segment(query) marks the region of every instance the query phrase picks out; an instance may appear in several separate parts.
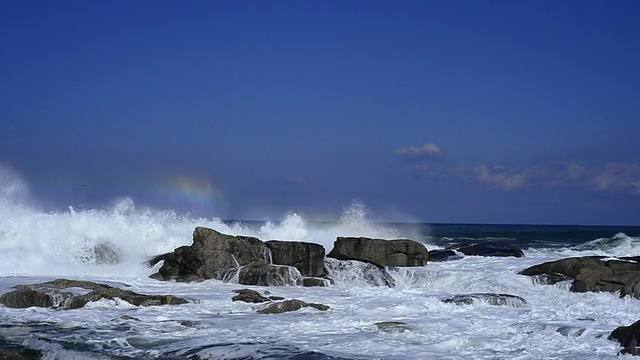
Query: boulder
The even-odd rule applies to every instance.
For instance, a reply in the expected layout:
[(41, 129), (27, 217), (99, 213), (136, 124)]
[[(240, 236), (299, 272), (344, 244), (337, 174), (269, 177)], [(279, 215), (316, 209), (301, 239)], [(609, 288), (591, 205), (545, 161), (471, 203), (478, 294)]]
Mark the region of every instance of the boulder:
[(619, 342), (622, 347), (629, 348), (640, 346), (640, 320), (628, 326), (622, 326), (617, 328), (608, 336), (608, 340), (614, 340)]
[(540, 264), (527, 268), (519, 273), (528, 276), (547, 276), (559, 277), (563, 275), (573, 280), (570, 290), (574, 292), (607, 292), (618, 293), (622, 296), (630, 295), (636, 298), (640, 298), (640, 264), (631, 261), (613, 260), (605, 260), (601, 258), (593, 257), (574, 257)]
[(393, 240), (374, 239), (362, 237), (338, 237), (334, 243), (334, 247), (327, 256), (339, 260), (355, 260), (370, 263), (380, 267), (389, 266), (406, 267), (425, 266), (428, 259), (428, 252), (424, 245), (415, 241), (403, 239)]
[(463, 256), (459, 254), (452, 250), (447, 249), (441, 250), (432, 250), (428, 251), (428, 258), (429, 262), (442, 262), (447, 261), (458, 260), (463, 258)]
[(175, 249), (173, 253), (163, 256), (164, 263), (158, 272), (165, 280), (180, 280), (187, 281), (195, 279), (221, 279), (223, 272), (229, 269), (250, 264), (254, 262), (268, 262), (268, 252), (262, 241), (254, 237), (234, 236), (223, 234), (209, 228), (197, 227), (193, 234), (193, 244), (189, 246), (183, 246)]
[(256, 311), (261, 314), (275, 314), (287, 312), (296, 311), (304, 307), (312, 307), (322, 311), (327, 311), (330, 307), (326, 305), (315, 303), (307, 303), (303, 301), (296, 299), (292, 299), (279, 302), (272, 303), (262, 307), (257, 308)]
[(0, 359), (5, 360), (32, 360), (43, 359), (43, 355), (41, 350), (31, 349), (22, 345), (8, 343), (0, 339)]
[(64, 309), (75, 309), (83, 307), (88, 303), (102, 299), (111, 299), (118, 298), (137, 306), (167, 305), (168, 304), (174, 305), (188, 303), (185, 299), (169, 295), (145, 295), (109, 286), (110, 285), (89, 282), (63, 279), (58, 279), (53, 281), (30, 285), (18, 285), (16, 290), (0, 296), (0, 303), (12, 308), (45, 307)]
[(279, 265), (286, 265), (295, 267), (303, 276), (310, 277), (323, 277), (326, 273), (324, 265), (325, 251), (324, 247), (319, 244), (305, 242), (291, 241), (280, 241), (272, 240), (265, 243), (271, 254), (271, 263)]
[(330, 280), (323, 278), (309, 277), (305, 277), (301, 279), (300, 284), (305, 287), (324, 287), (329, 286), (330, 282)]
[(193, 244), (189, 246), (182, 246), (169, 253), (158, 255), (147, 261), (147, 265), (151, 267), (159, 262), (164, 261), (158, 272), (149, 277), (160, 280), (194, 281), (212, 279), (237, 282), (241, 284), (269, 286), (294, 285), (303, 277), (326, 277), (324, 264), (325, 248), (318, 244), (304, 242), (274, 241), (263, 242), (253, 237), (225, 235), (209, 228), (197, 227), (193, 234)]
[(453, 303), (457, 305), (469, 305), (479, 301), (488, 303), (488, 304), (496, 306), (525, 307), (529, 304), (524, 298), (515, 295), (491, 293), (473, 293), (471, 294), (457, 295), (441, 300), (446, 303)]
[(521, 248), (516, 245), (507, 243), (497, 242), (487, 242), (483, 243), (476, 243), (465, 245), (456, 245), (449, 247), (449, 249), (458, 251), (466, 255), (485, 256), (492, 257), (524, 257), (524, 254)]

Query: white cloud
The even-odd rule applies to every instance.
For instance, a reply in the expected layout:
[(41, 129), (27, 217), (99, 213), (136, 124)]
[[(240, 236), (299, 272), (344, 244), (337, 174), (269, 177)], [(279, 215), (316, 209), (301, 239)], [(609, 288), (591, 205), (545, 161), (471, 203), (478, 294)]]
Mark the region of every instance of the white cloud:
[(521, 173), (507, 171), (501, 166), (496, 166), (490, 167), (485, 164), (481, 164), (475, 168), (476, 178), (478, 182), (499, 188), (507, 191), (520, 188), (526, 185), (526, 177)]
[(640, 165), (636, 164), (622, 163), (608, 163), (595, 170), (593, 175), (589, 182), (593, 189), (599, 191), (620, 191), (629, 193), (635, 195), (640, 196)]
[(399, 148), (395, 150), (396, 156), (400, 157), (406, 160), (415, 160), (436, 159), (441, 157), (443, 153), (441, 149), (436, 145), (432, 143), (428, 143), (430, 144), (425, 144), (419, 147), (414, 147), (414, 146)]

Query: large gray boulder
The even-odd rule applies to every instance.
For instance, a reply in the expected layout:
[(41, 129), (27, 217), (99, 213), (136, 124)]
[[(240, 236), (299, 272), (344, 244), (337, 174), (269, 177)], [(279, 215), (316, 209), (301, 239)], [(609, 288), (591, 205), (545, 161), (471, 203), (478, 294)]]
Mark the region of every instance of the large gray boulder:
[(164, 263), (158, 272), (165, 280), (181, 280), (186, 281), (198, 279), (221, 279), (224, 271), (231, 268), (247, 265), (253, 262), (268, 262), (268, 252), (262, 241), (254, 237), (234, 236), (223, 234), (209, 228), (197, 227), (193, 234), (193, 244), (189, 246), (183, 246), (175, 249), (173, 253), (163, 255)]
[[(193, 245), (180, 247), (170, 253), (159, 255), (148, 261), (148, 265), (152, 266), (159, 262), (164, 261), (158, 272), (150, 277), (160, 280), (192, 281), (197, 280), (214, 279), (248, 285), (277, 286), (302, 284), (302, 278), (327, 277), (324, 265), (324, 248), (319, 244), (289, 241), (271, 241), (265, 242), (253, 237), (227, 235), (208, 228), (198, 227), (193, 231)], [(307, 279), (304, 284), (312, 284)]]
[(382, 267), (386, 266), (403, 267), (409, 267), (422, 266), (426, 265), (428, 258), (428, 252), (425, 246), (415, 241), (404, 239), (392, 240), (374, 239), (362, 237), (338, 237), (334, 243), (334, 247), (327, 256), (339, 260), (354, 260), (366, 262)]
[(325, 250), (323, 246), (319, 244), (295, 241), (280, 241), (272, 240), (265, 243), (271, 254), (271, 259), (273, 264), (293, 266), (304, 276), (309, 277), (322, 277), (326, 275), (324, 263), (325, 254)]
[(618, 293), (622, 296), (630, 295), (636, 298), (640, 298), (640, 264), (633, 261), (621, 260), (605, 260), (595, 257), (574, 257), (551, 262), (542, 263), (523, 270), (519, 274), (536, 277), (560, 277), (565, 276), (573, 280), (570, 290), (574, 292), (607, 292)]
[(24, 285), (18, 285), (16, 290), (0, 296), (0, 303), (10, 308), (44, 307), (62, 309), (75, 309), (83, 307), (88, 303), (102, 299), (111, 299), (118, 298), (137, 306), (170, 305), (187, 304), (187, 300), (170, 295), (145, 295), (99, 283), (62, 279), (52, 281), (38, 284)]

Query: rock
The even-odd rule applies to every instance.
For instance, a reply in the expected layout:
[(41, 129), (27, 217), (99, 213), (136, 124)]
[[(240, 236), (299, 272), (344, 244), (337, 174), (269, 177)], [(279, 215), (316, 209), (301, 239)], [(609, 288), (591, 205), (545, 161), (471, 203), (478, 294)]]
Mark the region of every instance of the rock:
[(305, 277), (301, 279), (301, 285), (305, 287), (324, 287), (329, 286), (330, 282), (328, 279), (313, 277)]
[(326, 305), (314, 303), (307, 303), (303, 301), (296, 299), (291, 299), (280, 302), (272, 303), (262, 307), (258, 308), (256, 311), (261, 314), (275, 314), (287, 312), (296, 311), (304, 307), (312, 307), (322, 311), (327, 311), (330, 307)]
[(232, 298), (232, 301), (241, 301), (249, 303), (258, 303), (267, 302), (271, 300), (263, 296), (255, 290), (245, 289), (241, 289), (239, 290), (234, 290), (234, 292), (238, 294)]
[(530, 276), (537, 276), (544, 275), (557, 277), (561, 274), (573, 280), (570, 290), (574, 292), (607, 292), (618, 293), (622, 296), (630, 295), (636, 298), (640, 298), (640, 264), (635, 262), (616, 260), (606, 260), (594, 257), (574, 257), (536, 265), (521, 271), (520, 274)]
[(458, 260), (463, 258), (463, 256), (459, 254), (452, 250), (432, 250), (428, 251), (428, 258), (429, 262), (442, 262), (447, 261)]
[(62, 309), (75, 309), (83, 307), (89, 302), (107, 299), (119, 298), (134, 305), (139, 306), (165, 305), (169, 304), (174, 305), (188, 303), (185, 299), (180, 298), (170, 295), (145, 295), (136, 293), (132, 291), (119, 289), (105, 284), (100, 284), (91, 282), (62, 279), (52, 281), (39, 284), (25, 285), (18, 285), (16, 290), (5, 294), (0, 297), (0, 303), (12, 308), (41, 307), (48, 307)]
[(379, 322), (375, 323), (376, 327), (380, 330), (393, 329), (401, 329), (405, 330), (408, 329), (408, 324), (404, 322), (398, 321), (382, 321), (384, 322)]
[(28, 288), (24, 288), (4, 294), (0, 298), (0, 303), (11, 308), (26, 308), (35, 306), (36, 307), (53, 307), (53, 300), (52, 296)]
[(226, 235), (209, 228), (197, 227), (193, 234), (193, 244), (189, 246), (183, 246), (175, 249), (173, 253), (164, 256), (164, 263), (159, 271), (163, 279), (189, 281), (195, 278), (206, 279), (222, 279), (222, 275), (230, 269), (256, 262), (268, 262), (268, 250), (260, 239), (251, 237)]
[(276, 301), (280, 300), (284, 300), (286, 298), (279, 296), (269, 296), (268, 298), (271, 300)]
[(450, 248), (466, 255), (484, 256), (499, 257), (524, 257), (524, 254), (521, 248), (513, 244), (497, 242), (488, 242), (484, 243), (477, 243), (461, 246), (457, 245)]
[(617, 328), (608, 336), (607, 340), (614, 340), (619, 342), (621, 346), (626, 348), (631, 347), (635, 347), (640, 346), (640, 320), (628, 326), (622, 326)]
[(323, 277), (326, 273), (324, 265), (325, 251), (324, 247), (319, 244), (305, 242), (283, 241), (278, 241), (273, 240), (265, 242), (271, 253), (272, 264), (294, 266), (303, 276), (310, 277)]
[(37, 350), (31, 349), (21, 345), (12, 345), (6, 344), (3, 340), (1, 345), (0, 343), (0, 359), (7, 360), (33, 360), (42, 359), (43, 355), (41, 350)]
[(523, 298), (515, 295), (491, 293), (473, 293), (471, 294), (457, 295), (441, 300), (446, 303), (454, 303), (457, 305), (469, 305), (475, 302), (480, 301), (486, 302), (491, 305), (497, 306), (526, 307), (529, 303)]
[(193, 281), (208, 279), (214, 279), (248, 285), (277, 286), (288, 285), (296, 285), (302, 276), (313, 277), (325, 277), (324, 258), (324, 247), (318, 244), (302, 242), (276, 241), (261, 242), (258, 238), (226, 235), (209, 228), (197, 227), (193, 234), (193, 245), (176, 248), (174, 252), (156, 256), (148, 261), (146, 265), (153, 266), (159, 262), (164, 261), (157, 274), (150, 275), (153, 279), (162, 280)]
[(338, 237), (334, 243), (334, 247), (327, 256), (339, 260), (355, 260), (370, 263), (380, 267), (388, 266), (407, 267), (422, 266), (426, 265), (428, 258), (428, 252), (424, 245), (415, 241), (402, 239), (392, 240), (375, 239), (360, 237)]
[(238, 283), (245, 285), (272, 286), (276, 286), (297, 285), (298, 281), (302, 277), (295, 267), (275, 265), (259, 262), (255, 262), (240, 268), (238, 274)]
[(621, 350), (618, 354), (619, 355), (627, 355), (640, 356), (640, 347), (625, 347), (625, 348)]

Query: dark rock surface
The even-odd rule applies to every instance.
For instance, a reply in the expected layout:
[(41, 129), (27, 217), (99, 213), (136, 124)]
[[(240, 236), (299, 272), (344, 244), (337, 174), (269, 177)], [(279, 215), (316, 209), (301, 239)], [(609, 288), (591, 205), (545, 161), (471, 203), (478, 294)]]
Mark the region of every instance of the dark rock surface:
[(428, 252), (425, 246), (415, 241), (403, 239), (393, 240), (374, 239), (362, 237), (338, 237), (334, 243), (334, 247), (327, 256), (339, 260), (354, 260), (366, 262), (382, 267), (387, 266), (407, 267), (422, 266), (426, 265), (428, 258)]
[(255, 262), (239, 268), (238, 277), (238, 283), (245, 285), (270, 286), (277, 286), (296, 285), (301, 277), (298, 271), (294, 268), (287, 266), (275, 265), (259, 262)]
[(524, 257), (524, 254), (521, 248), (516, 245), (507, 243), (497, 242), (486, 242), (484, 243), (477, 243), (466, 245), (455, 245), (450, 247), (451, 250), (455, 250), (464, 254), (465, 255), (486, 256), (493, 257)]
[(374, 323), (379, 330), (396, 329), (408, 329), (408, 324), (404, 322), (398, 321), (383, 321), (381, 322)]
[(18, 285), (16, 290), (0, 296), (0, 303), (8, 307), (16, 308), (39, 307), (48, 307), (62, 309), (75, 309), (83, 307), (89, 302), (107, 299), (119, 298), (136, 306), (173, 305), (188, 303), (185, 299), (169, 295), (145, 295), (136, 293), (132, 291), (119, 289), (105, 284), (100, 284), (91, 282), (62, 279), (58, 279), (53, 281), (30, 285)]
[(573, 279), (570, 290), (574, 292), (607, 292), (618, 293), (622, 296), (630, 295), (636, 298), (640, 298), (640, 264), (631, 261), (613, 260), (605, 260), (595, 257), (574, 257), (536, 265), (521, 271), (520, 274), (530, 276), (538, 276), (542, 275), (558, 277), (560, 274)]
[(458, 260), (464, 257), (452, 250), (446, 249), (444, 250), (432, 250), (428, 251), (428, 258), (429, 262), (440, 262)]
[(301, 300), (296, 299), (292, 299), (279, 302), (272, 303), (262, 307), (258, 308), (256, 311), (261, 314), (275, 314), (294, 311), (298, 310), (304, 307), (312, 307), (322, 311), (327, 311), (330, 307), (326, 305), (314, 303), (307, 303)]
[(232, 301), (241, 301), (249, 303), (259, 303), (266, 302), (270, 301), (270, 299), (261, 295), (260, 293), (254, 290), (246, 289), (242, 289), (238, 290), (233, 291), (238, 294), (232, 298)]
[(526, 307), (529, 303), (523, 298), (515, 295), (491, 293), (473, 293), (471, 294), (466, 294), (454, 296), (441, 300), (446, 303), (453, 303), (459, 305), (469, 305), (475, 302), (480, 301), (486, 302), (491, 305), (499, 306), (522, 307)]
[(0, 359), (5, 360), (31, 360), (42, 359), (43, 355), (41, 351), (28, 348), (21, 345), (10, 345), (3, 342), (5, 341), (0, 341)]
[(305, 287), (324, 287), (329, 286), (330, 282), (328, 279), (313, 277), (305, 277), (301, 279), (300, 284)]
[(326, 275), (324, 264), (325, 250), (323, 246), (319, 244), (305, 242), (283, 241), (278, 241), (272, 240), (264, 243), (270, 249), (272, 264), (294, 266), (303, 276), (310, 277), (322, 277)]
[(150, 267), (164, 260), (158, 272), (150, 277), (160, 280), (195, 281), (209, 279), (237, 282), (246, 285), (274, 286), (293, 285), (301, 283), (303, 277), (326, 277), (324, 262), (324, 247), (318, 244), (292, 241), (273, 241), (263, 242), (257, 238), (227, 235), (208, 228), (198, 227), (193, 231), (193, 245), (178, 247), (174, 252), (156, 256), (147, 262)]
[(640, 346), (640, 321), (636, 321), (636, 322), (628, 326), (622, 326), (615, 329), (608, 337), (609, 340), (614, 340), (619, 342), (621, 346), (627, 348)]

